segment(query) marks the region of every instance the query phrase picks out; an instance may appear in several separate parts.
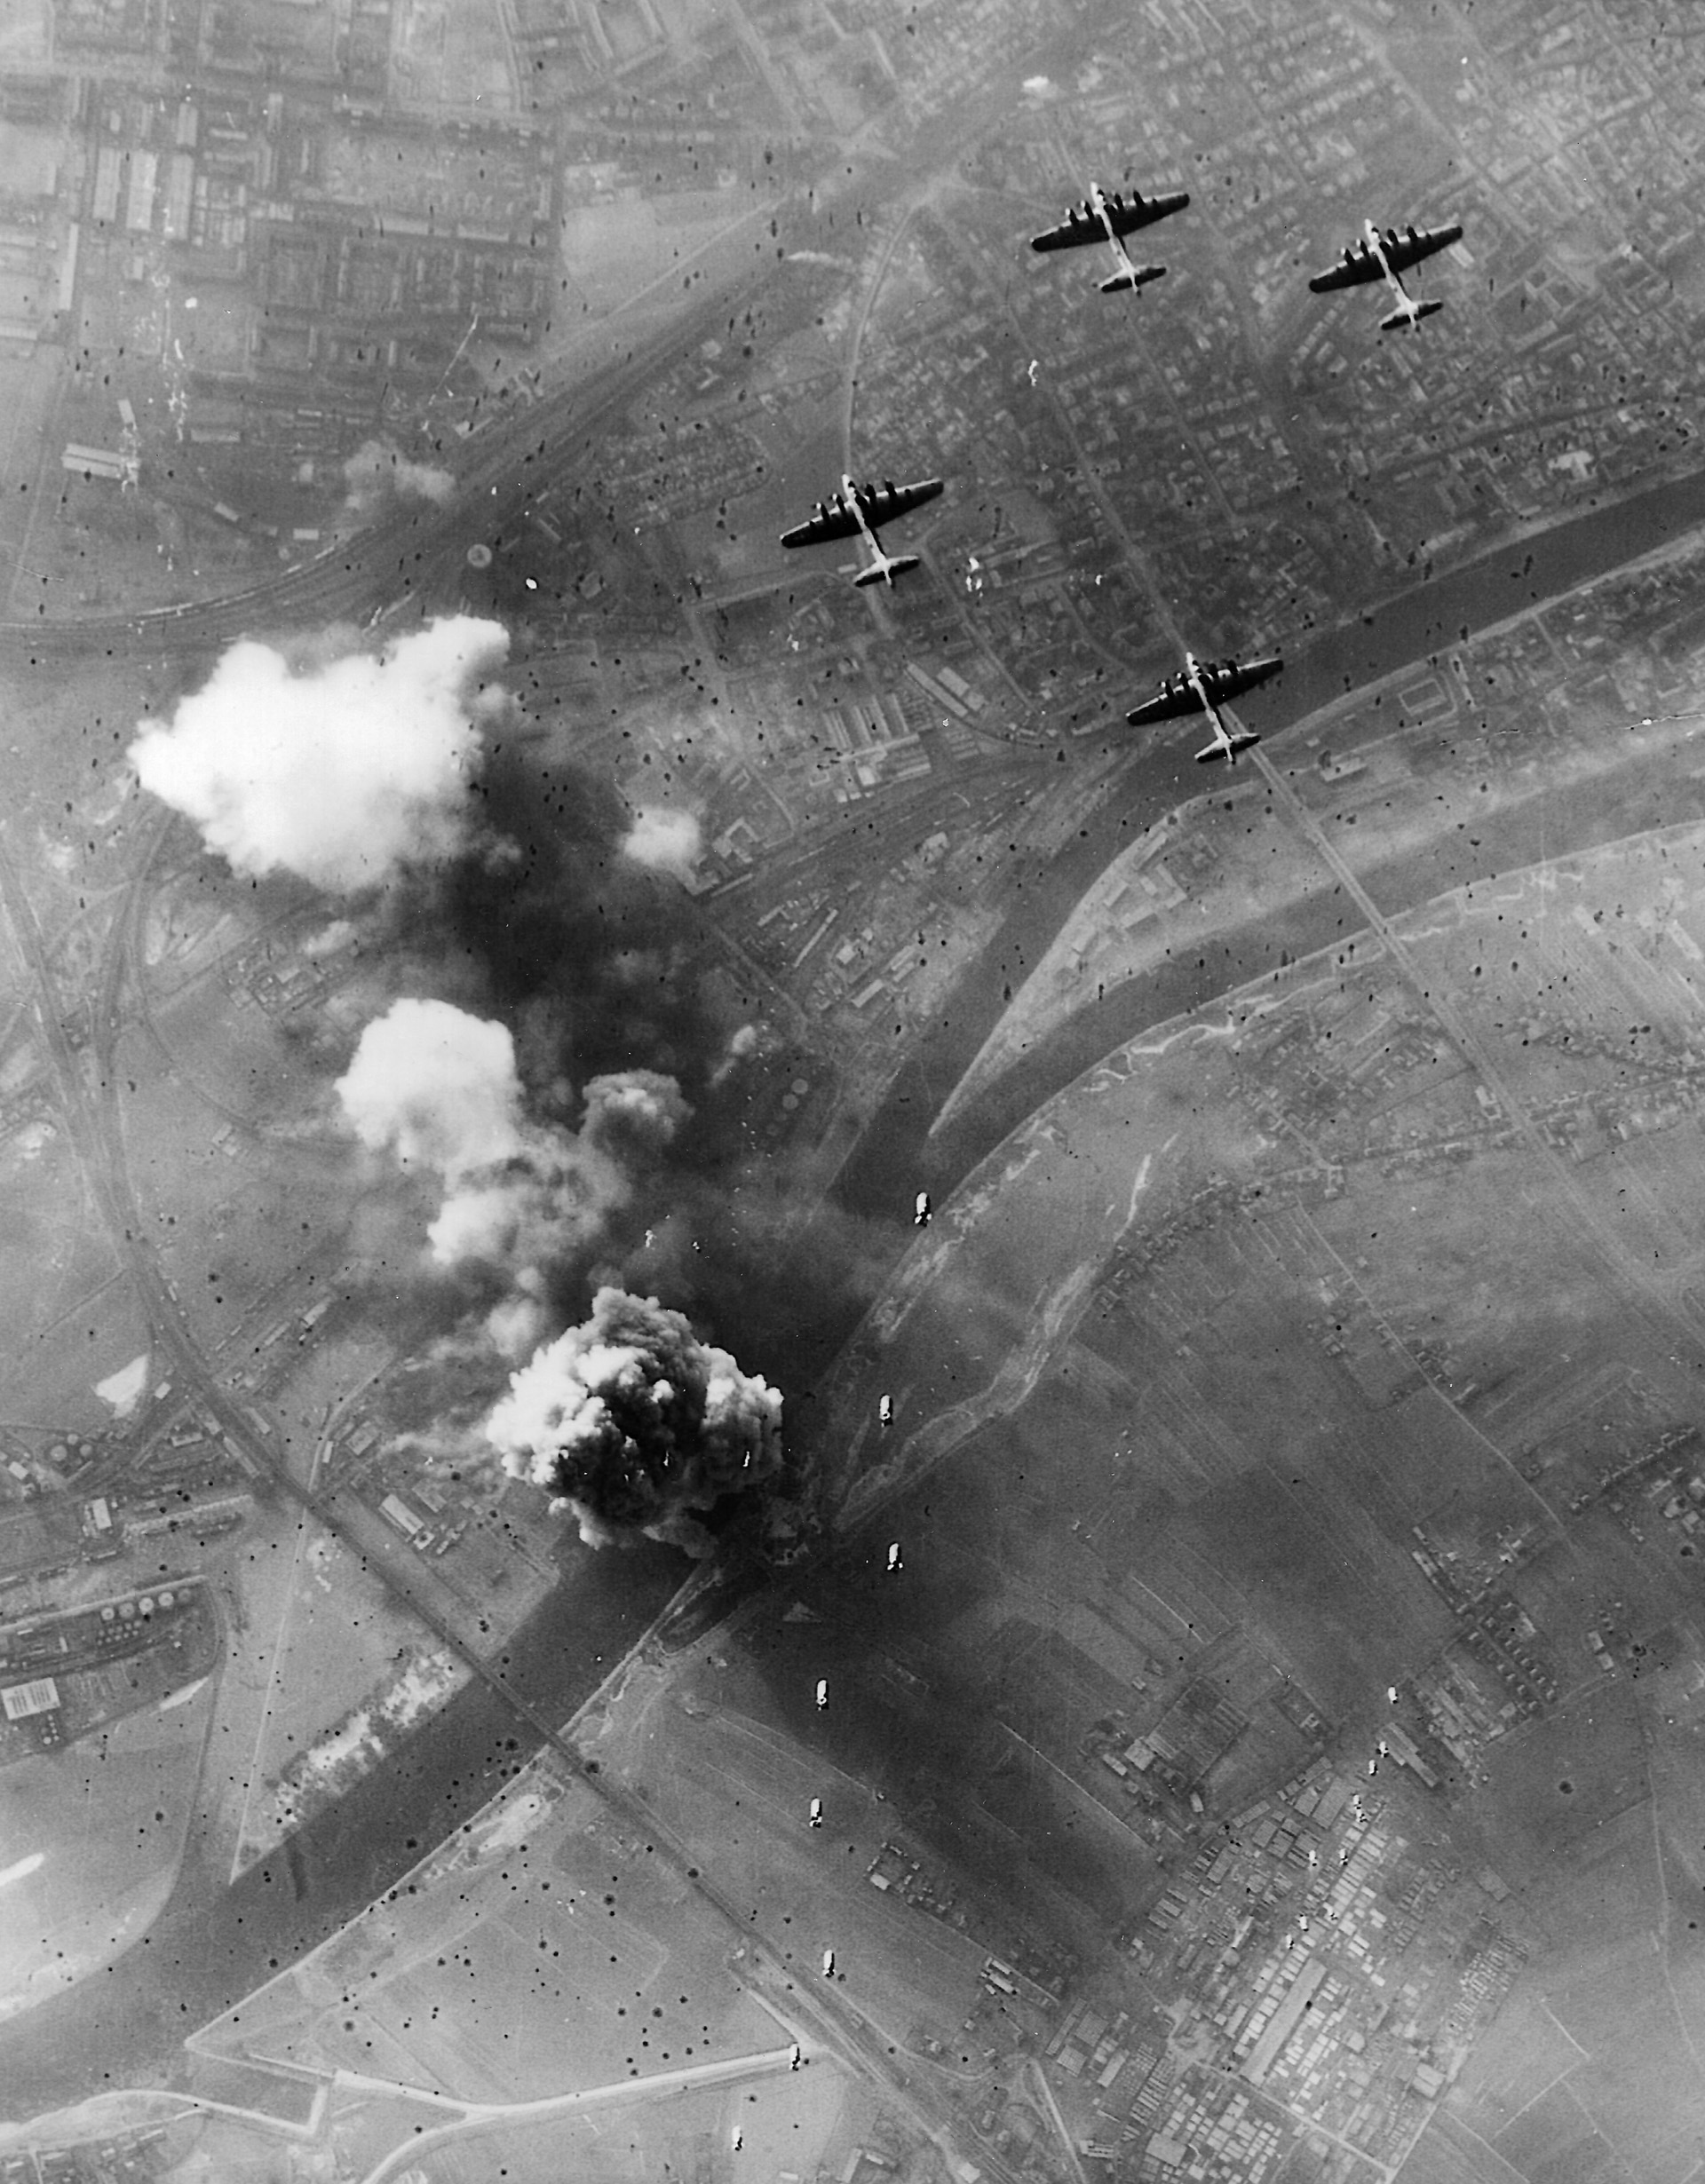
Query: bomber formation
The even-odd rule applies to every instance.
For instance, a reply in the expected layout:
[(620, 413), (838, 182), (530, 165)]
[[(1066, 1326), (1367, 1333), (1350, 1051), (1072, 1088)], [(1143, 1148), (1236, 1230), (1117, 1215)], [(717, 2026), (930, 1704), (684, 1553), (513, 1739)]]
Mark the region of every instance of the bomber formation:
[[(918, 566), (918, 555), (888, 555), (879, 542), (878, 529), (941, 495), (946, 482), (938, 477), (903, 485), (860, 483), (848, 472), (831, 498), (819, 502), (810, 518), (781, 534), (781, 544), (789, 549), (860, 537), (873, 557), (852, 579), (860, 588), (884, 583)], [(1188, 208), (1189, 193), (1180, 190), (1145, 197), (1140, 191), (1108, 192), (1098, 181), (1082, 204), (1070, 209), (1058, 224), (1031, 237), (1031, 250), (1046, 254), (1105, 241), (1113, 253), (1116, 270), (1098, 283), (1102, 293), (1137, 292), (1165, 275), (1164, 265), (1136, 263), (1128, 252), (1124, 238)], [(1310, 291), (1320, 294), (1384, 281), (1393, 297), (1393, 307), (1380, 321), (1381, 332), (1411, 329), (1443, 308), (1442, 299), (1410, 297), (1401, 275), (1462, 239), (1460, 221), (1432, 228), (1380, 228), (1369, 218), (1360, 239), (1345, 246), (1334, 264), (1309, 280)], [(1212, 740), (1194, 755), (1199, 764), (1224, 759), (1229, 766), (1260, 738), (1252, 732), (1228, 725), (1220, 708), (1282, 670), (1281, 656), (1202, 664), (1186, 651), (1183, 670), (1163, 680), (1155, 695), (1126, 713), (1127, 724), (1138, 726), (1201, 712), (1209, 723)]]

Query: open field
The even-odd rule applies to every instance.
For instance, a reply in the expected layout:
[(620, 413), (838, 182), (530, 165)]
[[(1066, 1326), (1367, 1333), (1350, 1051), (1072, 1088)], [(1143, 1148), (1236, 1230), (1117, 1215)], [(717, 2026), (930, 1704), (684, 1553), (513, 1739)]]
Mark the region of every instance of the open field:
[[(404, 1648), (419, 1638), (417, 1627), (349, 1547), (299, 1512), (280, 1512), (265, 1531), (250, 1533), (238, 1580), (246, 1605), (241, 1662), (234, 1663), (255, 1718), (250, 1746), (234, 1752), (228, 1775), (241, 1811), (236, 1861), (242, 1864), (277, 1840), (273, 1822), (274, 1792), (285, 1768), (385, 1681)], [(246, 1718), (240, 1732), (233, 1718), (231, 1737), (248, 1733)]]
[(0, 1835), (10, 1867), (39, 1857), (36, 1870), (8, 1872), (5, 1919), (0, 1925), (0, 2015), (11, 2015), (100, 1970), (123, 1950), (141, 1941), (172, 1888), (195, 1808), (214, 1689), (211, 1679), (184, 1702), (148, 1707), (57, 1752), (25, 1759), (0, 1770)]
[[(566, 324), (583, 315), (582, 305), (596, 320), (611, 314), (654, 283), (662, 283), (706, 248), (721, 243), (733, 253), (754, 207), (749, 192), (708, 189), (643, 200), (633, 196), (567, 209), (562, 221), (560, 253), (567, 295), (561, 308)], [(749, 244), (732, 260), (752, 256)], [(678, 292), (689, 274), (671, 282)]]
[(586, 2184), (641, 2184), (674, 2174), (693, 2175), (710, 2184), (731, 2184), (749, 2172), (809, 2173), (866, 2106), (856, 2086), (826, 2057), (797, 2073), (773, 2072), (726, 2085), (647, 2095), (641, 2077), (630, 2101), (541, 2121), (498, 2123), (433, 2147), (432, 2173), (444, 2184), (477, 2184), (500, 2172), (520, 2184), (559, 2184), (566, 2173)]
[[(93, 1224), (82, 1234), (75, 1260), (46, 1290), (49, 1305), (33, 1329), (34, 1339), (13, 1352), (15, 1369), (0, 1381), (0, 1410), (53, 1424), (57, 1430), (91, 1432), (112, 1422), (113, 1412), (94, 1392), (95, 1386), (148, 1349), (149, 1329), (127, 1277)], [(28, 1326), (44, 1302), (39, 1262), (30, 1306), (20, 1302), (20, 1320)]]
[[(850, 1737), (841, 1722), (814, 1748), (780, 1723), (746, 1711), (753, 1703), (767, 1713), (762, 1682), (733, 1668), (696, 1680), (689, 1713), (674, 1695), (647, 1709), (643, 1722), (600, 1743), (611, 1761), (621, 1750), (624, 1772), (663, 1821), (716, 1875), (720, 1892), (749, 1917), (781, 1959), (801, 1980), (821, 1978), (824, 1951), (835, 1951), (837, 1988), (865, 2015), (903, 2041), (919, 2024), (947, 2041), (975, 1998), (981, 1955), (973, 1940), (869, 1886), (865, 1874), (881, 1850), (892, 1817), (860, 1770), (892, 1737), (896, 1755), (904, 1748), (901, 1722), (882, 1720), (880, 1691), (859, 1697), (850, 1676), (844, 1705), (860, 1716)], [(807, 1824), (813, 1797), (822, 1800), (822, 1826)]]
[(335, 1939), (207, 2030), (200, 2040), (206, 2051), (339, 2066), (486, 2101), (534, 2099), (777, 2045), (775, 2021), (746, 1998), (729, 1962), (727, 1933), (672, 1874), (661, 1874), (645, 1841), (623, 1833), (596, 1799), (549, 1768), (535, 1767), (466, 1831)]
[(1490, 1840), (1497, 1843), (1503, 1869), (1519, 1885), (1537, 1882), (1568, 1867), (1574, 1856), (1595, 1855), (1594, 1839), (1630, 1811), (1649, 1811), (1650, 1789), (1638, 1719), (1638, 1696), (1627, 1683), (1597, 1677), (1555, 1711), (1501, 1739), (1491, 1749), (1488, 1784), (1471, 1808)]
[(400, 107), (432, 114), (445, 111), (477, 112), (485, 120), (510, 114), (517, 104), (513, 77), (501, 22), (467, 0), (412, 0), (392, 17), (392, 42), (387, 83), (387, 98)]

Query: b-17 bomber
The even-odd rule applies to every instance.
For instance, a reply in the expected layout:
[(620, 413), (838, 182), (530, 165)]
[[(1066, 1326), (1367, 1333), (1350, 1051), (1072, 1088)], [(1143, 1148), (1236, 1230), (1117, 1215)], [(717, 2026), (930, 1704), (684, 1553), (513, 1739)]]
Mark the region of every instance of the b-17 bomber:
[(1184, 670), (1163, 680), (1156, 695), (1127, 713), (1127, 723), (1138, 727), (1203, 711), (1211, 722), (1214, 740), (1195, 753), (1197, 763), (1208, 763), (1222, 757), (1233, 765), (1240, 752), (1259, 742), (1258, 733), (1228, 727), (1219, 708), (1224, 703), (1258, 686), (1280, 672), (1284, 662), (1276, 655), (1249, 661), (1198, 662), (1194, 653), (1186, 653)]
[(1462, 224), (1454, 222), (1434, 230), (1417, 229), (1412, 223), (1403, 229), (1387, 228), (1382, 232), (1371, 219), (1365, 221), (1362, 240), (1344, 248), (1336, 264), (1309, 280), (1311, 292), (1326, 293), (1384, 280), (1395, 300), (1395, 307), (1379, 322), (1382, 332), (1410, 328), (1444, 308), (1442, 299), (1415, 299), (1408, 297), (1400, 274), (1458, 241), (1463, 233)]
[(1677, 1915), (1705, 1840), (1705, 1341), (1696, 1265), (1705, 1226), (1705, 454), (1684, 405), (1702, 302), (1686, 11), (1666, 4), (1004, 1), (844, 14), (613, 5), (575, 25), (397, 8), (385, 39), (262, 36), (263, 0), (140, 66), (131, 6), (0, 4), (7, 216), (33, 257), (0, 316), (12, 411), (0, 527), (7, 825), (0, 826), (0, 2184), (194, 2184), (246, 2166), (371, 2184), (548, 2183), (586, 2171), (713, 2184), (1705, 2184), (1705, 1922)]
[(1130, 195), (1106, 192), (1098, 182), (1082, 205), (1070, 210), (1060, 223), (1032, 238), (1031, 249), (1043, 254), (1105, 241), (1113, 251), (1118, 269), (1098, 284), (1102, 293), (1133, 291), (1163, 276), (1167, 268), (1159, 265), (1137, 265), (1126, 249), (1122, 238), (1186, 208), (1191, 201), (1186, 191), (1170, 193), (1146, 199), (1134, 189)]
[(783, 548), (796, 548), (861, 536), (868, 545), (875, 558), (853, 576), (854, 585), (863, 588), (881, 581), (892, 586), (895, 576), (917, 567), (917, 555), (890, 556), (882, 550), (877, 527), (941, 495), (945, 481), (935, 478), (897, 487), (891, 479), (880, 486), (857, 483), (850, 474), (843, 476), (840, 490), (829, 501), (818, 502), (811, 518), (781, 535)]

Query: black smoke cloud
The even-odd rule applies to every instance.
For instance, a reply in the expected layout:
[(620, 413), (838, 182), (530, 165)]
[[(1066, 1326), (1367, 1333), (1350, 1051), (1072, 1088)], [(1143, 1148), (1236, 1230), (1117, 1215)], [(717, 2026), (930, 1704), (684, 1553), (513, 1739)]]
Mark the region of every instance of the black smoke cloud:
[(498, 748), (489, 755), (481, 776), (482, 833), (504, 845), (502, 856), (472, 853), (424, 882), (416, 902), (425, 939), (442, 961), (467, 965), (479, 978), (480, 1000), (519, 1030), (528, 1025), (565, 1075), (577, 1082), (621, 1069), (648, 1068), (676, 1076), (693, 1098), (691, 1078), (706, 1076), (726, 1044), (726, 1032), (711, 1021), (698, 999), (697, 973), (703, 968), (702, 938), (690, 899), (677, 882), (625, 854), (632, 819), (612, 787), (573, 768), (549, 771), (526, 755)]
[[(479, 842), (447, 866), (406, 874), (388, 924), (400, 989), (440, 997), (468, 1015), (508, 1027), (524, 1136), (570, 1128), (578, 1111), (579, 1171), (608, 1161), (644, 1187), (602, 1193), (599, 1221), (577, 1238), (565, 1230), (560, 1251), (536, 1251), (546, 1319), (559, 1326), (583, 1310), (589, 1277), (639, 1282), (693, 1304), (701, 1267), (700, 1241), (741, 1151), (744, 1094), (760, 1065), (747, 1041), (731, 1065), (729, 1013), (703, 1000), (705, 975), (723, 958), (692, 898), (675, 878), (636, 861), (625, 850), (632, 817), (611, 787), (576, 768), (543, 764), (535, 749), (491, 748), (480, 772)], [(474, 1302), (460, 1284), (462, 1309)]]
[[(633, 858), (633, 814), (607, 783), (556, 758), (555, 748), (492, 738), (479, 776), (480, 846), (431, 874), (416, 869), (392, 895), (391, 951), (403, 959), (398, 987), (440, 997), (512, 1033), (521, 1139), (536, 1148), (540, 1132), (575, 1131), (574, 1191), (557, 1192), (554, 1165), (527, 1159), (493, 1178), (527, 1216), (487, 1259), (447, 1256), (469, 1199), (435, 1229), (437, 1262), (390, 1250), (376, 1300), (410, 1345), (429, 1350), (454, 1322), (442, 1386), (456, 1405), (481, 1365), (521, 1358), (553, 1331), (583, 1319), (589, 1292), (603, 1284), (666, 1299), (713, 1339), (810, 1401), (811, 1382), (857, 1317), (892, 1248), (889, 1236), (822, 1205), (821, 1173), (758, 1145), (785, 1082), (822, 1068), (817, 1058), (760, 1029), (762, 996), (744, 988), (749, 1015), (734, 1014), (726, 977), (712, 994), (706, 976), (729, 961), (697, 901), (671, 876)], [(597, 1221), (552, 1220), (552, 1206), (584, 1209), (594, 1157), (607, 1157), (623, 1171), (623, 1188), (598, 1193)], [(678, 1102), (649, 1096), (658, 1078), (671, 1080)], [(598, 1523), (615, 1529), (612, 1501), (599, 1503)]]
[(745, 1373), (727, 1351), (702, 1341), (682, 1313), (614, 1286), (603, 1286), (593, 1298), (591, 1318), (537, 1350), (487, 1420), (485, 1433), (510, 1473), (542, 1487), (576, 1515), (583, 1539), (595, 1547), (644, 1533), (702, 1554), (709, 1542), (701, 1517), (720, 1500), (772, 1477), (781, 1467), (781, 1396), (761, 1377)]

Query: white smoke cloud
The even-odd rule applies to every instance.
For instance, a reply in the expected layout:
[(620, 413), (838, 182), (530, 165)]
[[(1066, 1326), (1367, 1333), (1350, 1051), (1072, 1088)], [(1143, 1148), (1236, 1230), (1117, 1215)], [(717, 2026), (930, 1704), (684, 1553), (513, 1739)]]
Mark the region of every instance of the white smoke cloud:
[(733, 1072), (738, 1063), (757, 1052), (761, 1043), (761, 1036), (756, 1025), (749, 1022), (737, 1027), (730, 1036), (723, 1054), (709, 1079), (712, 1087), (719, 1087)]
[(455, 494), (456, 478), (448, 469), (409, 461), (391, 441), (377, 438), (366, 441), (345, 460), (344, 468), (352, 513), (367, 514), (383, 500), (387, 490), (400, 497), (422, 499), (440, 507), (446, 505)]
[(702, 828), (696, 818), (690, 812), (662, 807), (641, 807), (637, 811), (634, 824), (620, 845), (623, 853), (636, 863), (691, 882), (702, 850)]
[(621, 1167), (607, 1154), (565, 1130), (531, 1127), (512, 1156), (496, 1167), (480, 1170), (447, 1191), (440, 1211), (427, 1230), (433, 1261), (445, 1267), (477, 1262), (517, 1272), (559, 1262), (598, 1238), (611, 1214), (628, 1201), (631, 1188)]
[(366, 1145), (392, 1151), (402, 1167), (434, 1172), (444, 1186), (441, 1204), (426, 1233), (431, 1256), (442, 1268), (477, 1263), (497, 1269), (509, 1278), (514, 1296), (496, 1313), (489, 1331), (504, 1354), (517, 1355), (539, 1332), (540, 1272), (595, 1241), (633, 1191), (632, 1172), (659, 1157), (691, 1112), (673, 1078), (637, 1070), (595, 1077), (584, 1088), (585, 1118), (579, 1134), (527, 1117), (512, 1036), (504, 1025), (478, 1018), (440, 1000), (401, 999), (364, 1029), (349, 1068), (335, 1087), (345, 1117)]
[(512, 1036), (504, 1025), (477, 1018), (441, 1001), (404, 998), (364, 1028), (351, 1065), (335, 1087), (347, 1119), (363, 1143), (375, 1150), (391, 1149), (404, 1167), (428, 1167), (451, 1184), (516, 1154), (522, 1144), (521, 1099)]
[(467, 780), (482, 747), (480, 726), (508, 706), (507, 694), (480, 680), (507, 653), (508, 633), (497, 622), (464, 616), (442, 619), (392, 642), (377, 655), (355, 651), (297, 670), (282, 653), (259, 641), (242, 640), (225, 653), (204, 688), (181, 700), (169, 725), (145, 725), (128, 753), (145, 787), (200, 825), (205, 842), (241, 873), (259, 876), (283, 867), (329, 890), (348, 892), (378, 886), (402, 866), (451, 855), (464, 844), (472, 824)]
[(685, 1316), (650, 1299), (604, 1286), (594, 1295), (591, 1318), (537, 1350), (489, 1416), (484, 1430), (508, 1472), (543, 1487), (575, 1515), (586, 1544), (600, 1546), (640, 1532), (702, 1552), (708, 1538), (694, 1514), (773, 1475), (781, 1464), (781, 1395), (758, 1376), (745, 1373), (729, 1353), (700, 1339)]
[(641, 1155), (654, 1157), (672, 1143), (691, 1111), (675, 1079), (661, 1072), (638, 1069), (596, 1076), (585, 1085), (583, 1137), (613, 1157)]
[(483, 1328), (488, 1340), (502, 1357), (517, 1362), (543, 1343), (548, 1321), (548, 1304), (543, 1294), (543, 1283), (535, 1269), (524, 1269), (517, 1275), (513, 1289), (488, 1313)]
[(339, 918), (299, 943), (300, 953), (313, 960), (317, 960), (337, 953), (354, 941), (357, 937), (357, 929), (349, 920)]

